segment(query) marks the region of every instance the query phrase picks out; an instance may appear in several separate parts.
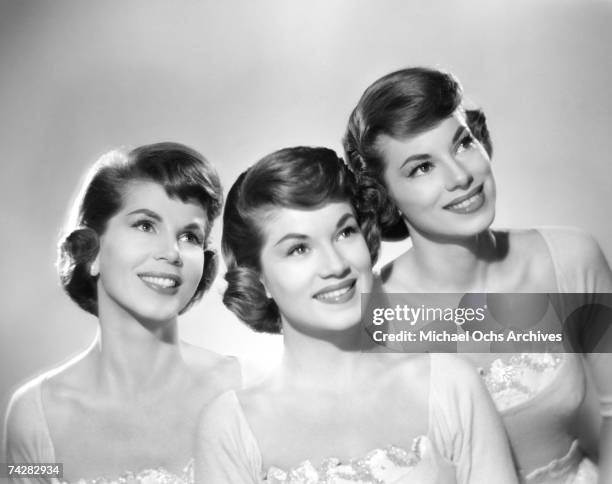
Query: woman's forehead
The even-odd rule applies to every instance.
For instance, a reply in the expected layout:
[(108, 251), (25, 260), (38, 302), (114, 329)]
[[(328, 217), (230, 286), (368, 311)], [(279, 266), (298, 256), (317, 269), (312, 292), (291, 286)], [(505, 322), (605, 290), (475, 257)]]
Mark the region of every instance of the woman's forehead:
[(346, 219), (347, 214), (354, 219), (354, 209), (349, 201), (331, 201), (312, 208), (283, 207), (271, 206), (260, 216), (259, 225), (265, 235), (269, 238), (281, 237), (287, 233), (299, 233), (313, 236), (335, 230), (340, 222)]

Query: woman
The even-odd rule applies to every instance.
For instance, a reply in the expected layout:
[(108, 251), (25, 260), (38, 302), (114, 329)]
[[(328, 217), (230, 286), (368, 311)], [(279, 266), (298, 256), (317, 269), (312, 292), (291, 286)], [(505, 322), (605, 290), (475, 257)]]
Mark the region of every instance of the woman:
[(192, 480), (194, 430), (199, 410), (209, 400), (240, 382), (236, 360), (178, 342), (177, 317), (198, 301), (212, 282), (216, 269), (215, 253), (207, 248), (209, 232), (223, 202), (220, 182), (212, 165), (194, 150), (176, 143), (159, 143), (140, 147), (128, 152), (114, 151), (103, 156), (94, 166), (75, 205), (76, 213), (60, 245), (58, 266), (61, 282), (68, 295), (83, 309), (98, 318), (98, 334), (89, 348), (71, 361), (27, 383), (13, 395), (7, 415), (7, 461), (26, 463), (64, 462), (63, 480), (69, 482), (184, 482)]
[[(224, 213), (223, 250), (228, 268), (224, 303), (253, 330), (283, 334), (284, 355), (279, 366), (260, 384), (238, 393), (227, 392), (208, 406), (201, 420), (196, 457), (196, 481), (204, 483), (329, 483), (350, 482), (373, 483), (470, 483), (489, 482), (494, 474), (497, 483), (516, 482), (503, 430), (489, 398), (476, 373), (464, 363), (446, 355), (409, 357), (362, 352), (361, 295), (372, 290), (371, 262), (376, 259), (379, 242), (371, 214), (359, 212), (352, 175), (331, 149), (300, 147), (280, 150), (265, 157), (238, 178), (230, 191)], [(479, 453), (486, 453), (488, 459), (478, 459)]]
[[(411, 68), (395, 72), (381, 78), (368, 87), (350, 117), (344, 143), (349, 162), (368, 198), (377, 211), (383, 237), (399, 239), (411, 235), (412, 247), (382, 269), (383, 288), (388, 293), (450, 292), (547, 293), (589, 293), (612, 292), (610, 270), (596, 242), (591, 238), (575, 230), (554, 229), (499, 231), (491, 229), (495, 208), (495, 184), (489, 159), (492, 149), (483, 114), (478, 111), (466, 111), (462, 105), (462, 91), (454, 77), (444, 72), (423, 68)], [(584, 456), (594, 438), (579, 432), (598, 426), (597, 416), (593, 417), (585, 389), (587, 378), (581, 358), (576, 354), (546, 355), (522, 354), (504, 359), (489, 355), (471, 355), (476, 365), (482, 368), (491, 393), (502, 413), (522, 477), (527, 482), (593, 482), (597, 479), (595, 467)], [(612, 457), (610, 389), (612, 366), (605, 355), (590, 355), (594, 371), (605, 406), (600, 451), (600, 482), (609, 482), (612, 477)]]

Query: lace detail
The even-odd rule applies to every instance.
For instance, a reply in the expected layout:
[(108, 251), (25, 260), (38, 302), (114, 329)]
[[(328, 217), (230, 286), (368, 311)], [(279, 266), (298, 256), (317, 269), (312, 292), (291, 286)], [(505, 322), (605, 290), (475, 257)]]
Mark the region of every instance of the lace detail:
[(346, 483), (379, 484), (394, 482), (402, 477), (420, 462), (426, 449), (427, 438), (423, 436), (414, 439), (411, 450), (407, 451), (399, 447), (391, 446), (384, 449), (376, 449), (368, 453), (364, 458), (351, 460), (348, 464), (342, 464), (339, 459), (333, 458), (326, 459), (319, 469), (315, 468), (310, 461), (306, 461), (287, 472), (275, 467), (269, 469), (264, 482), (271, 484), (342, 484)]
[(494, 360), (487, 371), (480, 367), (479, 371), (497, 407), (500, 412), (528, 401), (549, 384), (557, 373), (559, 367), (563, 361), (562, 355), (546, 353), (522, 353), (520, 354), (512, 355), (507, 363), (499, 359)]
[[(120, 476), (112, 478), (104, 477), (89, 479), (80, 479), (69, 484), (191, 484), (195, 482), (194, 477), (194, 461), (192, 458), (179, 475), (175, 474), (161, 467), (143, 470), (137, 473), (130, 471), (126, 472)], [(65, 480), (61, 484), (68, 484)]]

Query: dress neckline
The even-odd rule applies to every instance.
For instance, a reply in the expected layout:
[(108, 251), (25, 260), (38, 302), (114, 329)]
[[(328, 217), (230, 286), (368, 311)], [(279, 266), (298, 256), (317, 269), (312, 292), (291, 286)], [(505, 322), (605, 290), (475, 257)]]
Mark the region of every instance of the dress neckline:
[[(159, 480), (154, 482), (162, 482), (173, 483), (175, 482), (194, 483), (194, 459), (190, 458), (187, 463), (183, 466), (179, 474), (170, 471), (162, 466), (143, 468), (136, 472), (127, 470), (115, 477), (102, 476), (94, 478), (83, 478), (72, 481), (67, 481), (56, 479), (52, 479), (53, 484), (66, 484), (70, 483), (87, 484), (101, 484), (141, 482), (156, 478)], [(42, 390), (43, 385), (51, 375), (49, 374), (42, 374), (37, 382), (35, 394), (36, 398), (36, 404), (43, 430), (50, 453), (52, 457), (51, 461), (56, 461), (56, 454), (54, 444), (50, 432), (43, 403)]]
[[(421, 447), (422, 443), (426, 443), (430, 445), (429, 435), (431, 434), (432, 416), (432, 405), (434, 391), (433, 380), (432, 376), (433, 372), (434, 359), (435, 354), (428, 354), (429, 361), (428, 410), (428, 416), (427, 433), (415, 436), (412, 440), (411, 449), (407, 450), (401, 447), (390, 444), (383, 448), (376, 448), (369, 451), (363, 457), (351, 458), (348, 463), (343, 463), (338, 459), (333, 457), (325, 459), (319, 468), (320, 470), (331, 461), (336, 462), (340, 465), (347, 465), (353, 462), (365, 460), (369, 456), (381, 452), (394, 454), (399, 453), (411, 454), (416, 446)], [(271, 470), (283, 472), (291, 472), (308, 463), (312, 469), (316, 469), (307, 458), (302, 462), (288, 471), (284, 471), (276, 466), (268, 466), (267, 471), (263, 467), (263, 458), (259, 443), (251, 426), (247, 419), (241, 403), (235, 390), (229, 390), (228, 393), (234, 401), (237, 411), (238, 417), (246, 430), (247, 438), (255, 452), (255, 458), (257, 462), (257, 466), (260, 470), (260, 475), (264, 482)]]

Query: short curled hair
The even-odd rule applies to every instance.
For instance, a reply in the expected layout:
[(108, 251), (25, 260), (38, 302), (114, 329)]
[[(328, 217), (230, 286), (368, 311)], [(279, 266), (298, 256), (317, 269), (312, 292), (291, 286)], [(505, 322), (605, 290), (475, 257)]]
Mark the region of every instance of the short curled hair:
[[(462, 89), (457, 79), (451, 74), (436, 70), (422, 67), (405, 68), (389, 74), (376, 81), (366, 89), (358, 103), (350, 115), (343, 143), (348, 163), (357, 176), (358, 182), (364, 193), (364, 198), (375, 208), (381, 228), (382, 238), (390, 240), (398, 240), (408, 237), (408, 231), (394, 203), (389, 197), (383, 180), (384, 164), (378, 145), (380, 136), (384, 135), (397, 139), (403, 139), (420, 134), (434, 127), (460, 107), (462, 102)], [(466, 122), (475, 138), (482, 144), (490, 158), (492, 155), (492, 145), (484, 113), (480, 110), (465, 110)]]
[[(98, 315), (97, 288), (97, 277), (90, 275), (90, 265), (98, 253), (100, 236), (105, 232), (107, 222), (121, 209), (126, 186), (133, 181), (151, 181), (163, 187), (169, 197), (177, 198), (184, 202), (194, 201), (202, 206), (206, 213), (207, 220), (205, 237), (207, 241), (213, 221), (220, 215), (223, 200), (222, 189), (218, 175), (212, 164), (196, 151), (184, 145), (170, 142), (164, 142), (137, 147), (131, 151), (114, 150), (99, 158), (89, 172), (71, 211), (72, 216), (64, 230), (64, 235), (60, 240), (57, 266), (62, 287), (81, 308), (94, 315)], [(213, 282), (217, 269), (217, 258), (214, 251), (205, 247), (204, 272), (194, 295), (182, 312), (198, 301)]]
[(346, 201), (354, 207), (358, 222), (369, 249), (372, 263), (376, 261), (380, 244), (379, 230), (376, 223), (374, 212), (365, 208), (360, 199), (354, 176), (343, 161), (334, 151), (326, 148), (296, 147), (278, 150), (266, 156), (240, 175), (229, 191), (223, 215), (222, 249), (227, 267), (225, 278), (228, 284), (223, 299), (224, 304), (255, 331), (273, 333), (279, 333), (281, 329), (279, 309), (274, 301), (267, 297), (265, 289), (260, 279), (261, 269), (260, 263), (261, 251), (265, 241), (264, 226), (267, 212), (275, 208), (309, 209), (319, 207), (329, 202)]

